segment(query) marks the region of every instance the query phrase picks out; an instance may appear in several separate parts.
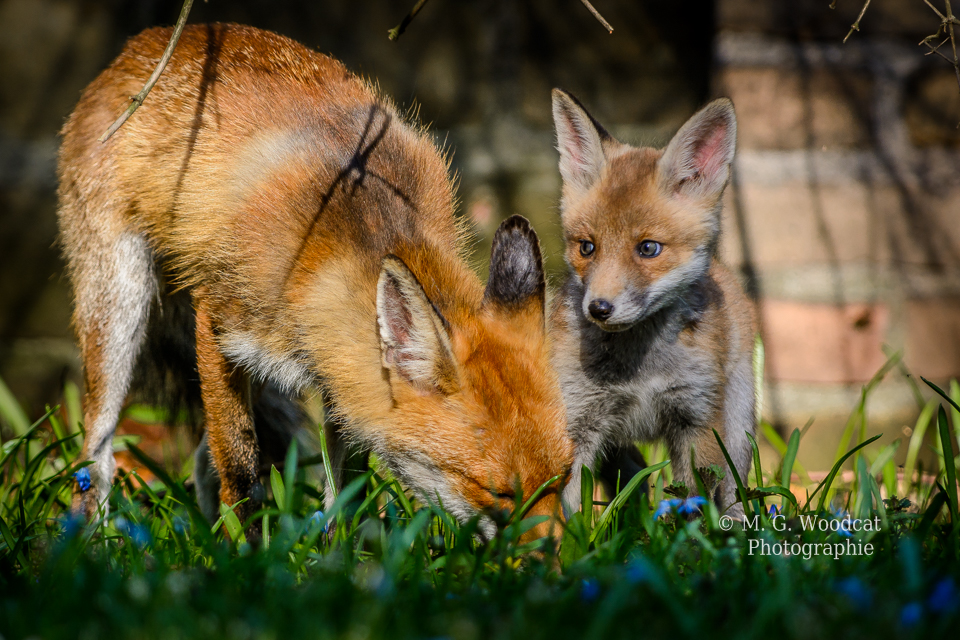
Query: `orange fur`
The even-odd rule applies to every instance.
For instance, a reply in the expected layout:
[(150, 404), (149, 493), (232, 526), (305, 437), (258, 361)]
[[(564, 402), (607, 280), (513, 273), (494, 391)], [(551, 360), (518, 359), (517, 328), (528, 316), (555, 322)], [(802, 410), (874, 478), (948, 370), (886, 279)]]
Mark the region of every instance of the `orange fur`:
[[(59, 168), (63, 242), (77, 291), (77, 329), (121, 332), (109, 327), (112, 299), (97, 288), (120, 260), (111, 258), (111, 248), (131, 237), (144, 239), (155, 262), (166, 265), (160, 279), (191, 290), (197, 313), (197, 349), (211, 452), (222, 479), (221, 499), (232, 501), (250, 493), (249, 413), (230, 367), (238, 367), (241, 377), (267, 378), (296, 391), (307, 382), (320, 384), (343, 425), (343, 439), (373, 450), (399, 475), (430, 499), (437, 498), (404, 461), (425, 459), (461, 506), (461, 517), (507, 502), (518, 481), (526, 496), (548, 478), (568, 472), (572, 457), (559, 385), (548, 363), (542, 301), (506, 310), (490, 299), (463, 257), (464, 238), (453, 217), (453, 196), (445, 162), (427, 136), (401, 119), (391, 104), (337, 62), (278, 35), (238, 25), (188, 26), (167, 69), (139, 111), (104, 145), (96, 140), (150, 73), (168, 40), (170, 29), (151, 29), (131, 40), (121, 55), (88, 87), (64, 128)], [(414, 275), (449, 336), (453, 357), (426, 387), (410, 383), (385, 353), (378, 332), (378, 281), (387, 254), (395, 255)], [(557, 492), (548, 492), (537, 511), (557, 513)], [(102, 368), (95, 350), (84, 351), (87, 375)]]

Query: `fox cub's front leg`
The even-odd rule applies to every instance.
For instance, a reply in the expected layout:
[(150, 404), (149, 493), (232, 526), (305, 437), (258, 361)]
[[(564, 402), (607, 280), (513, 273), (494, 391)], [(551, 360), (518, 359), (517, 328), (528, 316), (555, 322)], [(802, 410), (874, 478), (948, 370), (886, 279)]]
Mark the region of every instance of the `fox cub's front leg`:
[(699, 492), (694, 473), (715, 464), (724, 473), (719, 485), (707, 488), (720, 510), (734, 517), (743, 517), (743, 507), (737, 502), (736, 485), (732, 471), (728, 466), (714, 434), (714, 428), (719, 433), (733, 459), (737, 472), (744, 481), (749, 472), (751, 459), (748, 451), (744, 452), (740, 444), (745, 438), (726, 439), (722, 422), (715, 421), (704, 426), (686, 429), (668, 434), (667, 442), (670, 453), (675, 482), (682, 482), (693, 496)]
[[(252, 415), (250, 399), (250, 383), (247, 375), (224, 357), (216, 342), (215, 325), (209, 300), (199, 290), (194, 296), (196, 312), (196, 339), (197, 361), (205, 417), (206, 441), (220, 480), (220, 501), (231, 507), (245, 498), (249, 499), (234, 510), (243, 522), (260, 507), (264, 491), (258, 479), (260, 453)], [(253, 523), (247, 537), (258, 537), (257, 523)]]

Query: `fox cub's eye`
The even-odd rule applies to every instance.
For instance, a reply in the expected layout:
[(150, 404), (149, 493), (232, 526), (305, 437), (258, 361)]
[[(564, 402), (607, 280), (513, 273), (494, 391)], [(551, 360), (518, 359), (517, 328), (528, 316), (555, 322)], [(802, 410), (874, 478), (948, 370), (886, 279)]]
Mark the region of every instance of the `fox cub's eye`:
[(647, 240), (640, 242), (636, 249), (641, 257), (650, 258), (658, 256), (662, 250), (662, 245), (658, 242)]
[(595, 245), (588, 240), (580, 240), (580, 252), (583, 257), (587, 257), (593, 254), (595, 250)]

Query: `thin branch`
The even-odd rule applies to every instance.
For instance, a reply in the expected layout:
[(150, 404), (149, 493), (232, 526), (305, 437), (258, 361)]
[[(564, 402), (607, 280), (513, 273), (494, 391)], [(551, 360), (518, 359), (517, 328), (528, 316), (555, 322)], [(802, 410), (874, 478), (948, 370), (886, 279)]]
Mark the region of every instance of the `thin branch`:
[(924, 41), (919, 44), (927, 45), (930, 50), (923, 55), (930, 55), (935, 54), (942, 58), (952, 65), (953, 64), (953, 60), (939, 51), (942, 46), (950, 42), (949, 38), (942, 40), (935, 48), (928, 41)]
[(170, 40), (156, 68), (140, 92), (131, 98), (131, 104), (126, 110), (108, 129), (99, 139), (101, 143), (105, 142), (120, 128), (141, 105), (146, 97), (158, 80), (170, 60), (187, 20), (188, 15), (192, 6), (193, 0), (184, 0), (181, 12)]
[(403, 32), (404, 33), (407, 27), (414, 18), (420, 11), (427, 1), (428, 0), (419, 0), (410, 11), (403, 19), (399, 25), (388, 31), (388, 39), (395, 42)]
[(589, 1), (590, 0), (581, 0), (582, 4), (586, 7), (610, 34), (612, 34), (614, 29), (603, 17)]
[(928, 0), (923, 1), (935, 12), (942, 22), (944, 22), (948, 19)]
[(847, 35), (843, 38), (843, 43), (846, 43), (849, 38), (850, 38), (854, 31), (859, 31), (860, 23), (867, 9), (870, 4), (871, 0), (866, 0), (856, 20), (852, 25)]
[(948, 31), (953, 53), (953, 64), (958, 84), (960, 88), (960, 60), (958, 57), (954, 29), (954, 23), (957, 21), (952, 12), (950, 0), (945, 0), (945, 5), (947, 13), (945, 21)]

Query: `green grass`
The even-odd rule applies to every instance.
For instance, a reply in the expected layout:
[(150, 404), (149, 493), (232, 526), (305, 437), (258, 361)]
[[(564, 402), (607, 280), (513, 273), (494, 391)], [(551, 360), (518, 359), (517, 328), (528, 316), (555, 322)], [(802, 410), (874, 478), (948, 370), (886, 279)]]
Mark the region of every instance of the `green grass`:
[[(370, 471), (342, 490), (332, 511), (318, 517), (322, 496), (296, 465), (296, 451), (265, 480), (272, 494), (257, 517), (267, 535), (257, 550), (243, 541), (241, 524), (227, 506), (213, 529), (198, 514), (186, 472), (172, 475), (130, 445), (131, 452), (160, 479), (148, 485), (134, 471), (117, 479), (110, 497), (110, 516), (87, 526), (67, 515), (80, 441), (77, 395), (72, 389), (64, 412), (52, 411), (31, 426), (1, 393), (0, 414), (12, 429), (0, 455), (0, 634), (4, 638), (449, 638), (453, 639), (518, 638), (754, 637), (803, 638), (948, 637), (960, 626), (960, 534), (957, 518), (957, 407), (943, 398), (944, 409), (925, 411), (939, 460), (937, 486), (898, 486), (891, 439), (865, 440), (863, 401), (854, 411), (832, 474), (799, 497), (789, 492), (792, 472), (807, 475), (795, 461), (802, 440), (800, 429), (783, 441), (768, 427), (783, 458), (777, 469), (757, 469), (739, 482), (753, 527), (731, 529), (711, 503), (693, 520), (671, 513), (655, 520), (654, 511), (672, 492), (660, 448), (648, 448), (650, 494), (640, 494), (637, 481), (628, 483), (609, 505), (596, 504), (567, 522), (558, 553), (540, 543), (520, 545), (518, 538), (537, 521), (498, 513), (499, 535), (488, 543), (476, 540), (477, 522), (459, 523), (441, 509), (418, 503), (385, 473)], [(815, 517), (830, 526), (843, 511), (864, 522), (877, 517), (881, 531), (840, 532), (803, 529)], [(807, 553), (820, 544), (872, 546), (871, 554), (838, 556)], [(779, 543), (794, 545), (792, 555), (760, 554), (756, 547)], [(854, 482), (838, 483), (843, 466), (854, 470)], [(911, 497), (881, 500), (881, 486), (888, 496), (900, 489)], [(769, 506), (777, 505), (784, 515), (770, 518)]]

